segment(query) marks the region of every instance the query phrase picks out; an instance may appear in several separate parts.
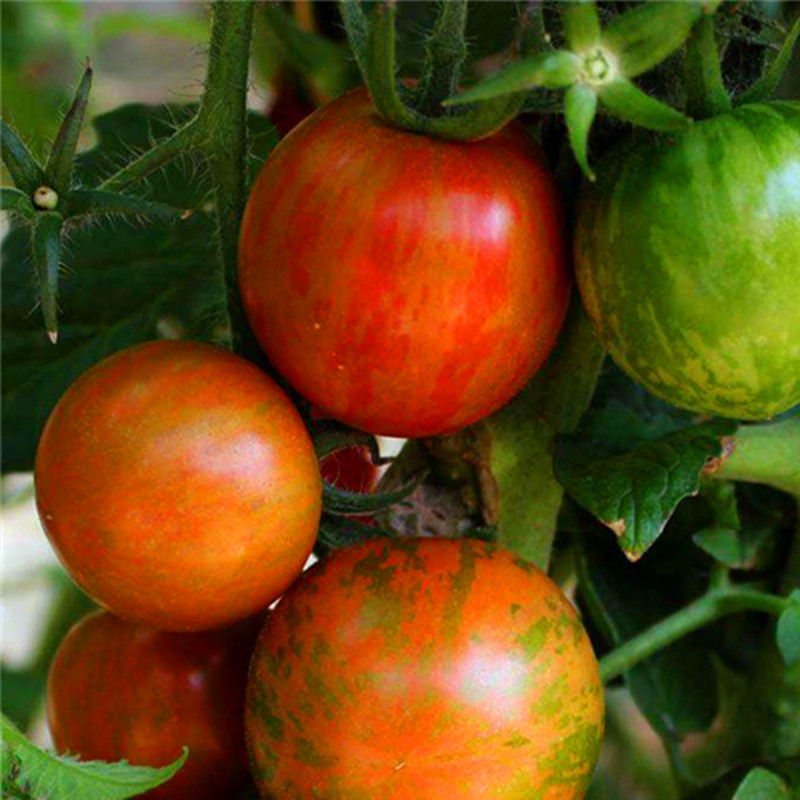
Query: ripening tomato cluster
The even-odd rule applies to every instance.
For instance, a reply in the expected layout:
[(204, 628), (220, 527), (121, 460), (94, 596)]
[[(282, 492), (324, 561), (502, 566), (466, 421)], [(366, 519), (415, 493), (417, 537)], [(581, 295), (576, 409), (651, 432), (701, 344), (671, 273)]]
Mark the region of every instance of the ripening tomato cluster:
[[(321, 511), (321, 473), (307, 428), (286, 394), (261, 369), (228, 351), (195, 342), (159, 340), (124, 350), (90, 369), (63, 395), (41, 435), (35, 472), (38, 512), (52, 544), (76, 582), (105, 609), (76, 626), (60, 647), (49, 679), (48, 714), (56, 747), (82, 757), (163, 766), (189, 747), (188, 761), (177, 777), (148, 796), (161, 798), (226, 799), (247, 779), (246, 740), (251, 773), (264, 797), (411, 800), (445, 797), (574, 800), (584, 795), (603, 737), (603, 695), (596, 661), (578, 616), (556, 586), (540, 571), (492, 545), (470, 540), (377, 540), (340, 551), (302, 574), (317, 533)], [(565, 314), (570, 288), (557, 190), (542, 158), (522, 129), (514, 125), (484, 141), (458, 145), (392, 129), (377, 117), (363, 92), (355, 92), (318, 111), (280, 144), (263, 169), (250, 197), (241, 234), (240, 289), (253, 331), (272, 363), (322, 413), (377, 435), (428, 436), (455, 431), (493, 412), (519, 390), (548, 357)], [(353, 490), (374, 489), (375, 470), (357, 450), (325, 464), (326, 476)]]

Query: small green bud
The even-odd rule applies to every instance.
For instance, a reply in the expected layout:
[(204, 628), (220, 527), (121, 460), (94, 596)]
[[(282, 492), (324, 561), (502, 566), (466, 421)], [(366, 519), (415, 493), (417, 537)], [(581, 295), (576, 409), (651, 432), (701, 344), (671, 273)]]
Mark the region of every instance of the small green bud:
[(36, 189), (33, 195), (33, 203), (36, 208), (51, 211), (57, 207), (59, 198), (57, 193), (52, 188), (43, 185)]

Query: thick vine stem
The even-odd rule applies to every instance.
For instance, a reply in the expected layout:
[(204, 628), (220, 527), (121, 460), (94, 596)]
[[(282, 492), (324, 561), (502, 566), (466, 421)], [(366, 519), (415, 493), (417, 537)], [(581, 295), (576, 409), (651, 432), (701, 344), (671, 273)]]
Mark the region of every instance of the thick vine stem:
[(779, 616), (789, 603), (787, 599), (741, 586), (723, 585), (712, 587), (697, 600), (659, 622), (611, 652), (599, 661), (601, 678), (605, 684), (642, 661), (690, 633), (726, 615), (748, 611), (760, 611)]
[[(461, 141), (471, 141), (487, 137), (500, 130), (518, 114), (524, 102), (525, 92), (520, 92), (476, 104), (464, 112), (433, 116), (421, 113), (404, 102), (397, 83), (396, 38), (395, 24), (396, 0), (383, 0), (375, 9), (369, 22), (363, 57), (363, 76), (377, 111), (382, 117), (395, 126), (435, 137)], [(362, 34), (361, 30), (351, 31), (353, 20), (359, 19), (355, 14), (348, 14), (345, 18), (349, 35), (355, 46), (361, 47), (357, 40)]]
[(800, 497), (800, 417), (794, 416), (778, 422), (749, 425), (742, 425), (734, 436), (727, 440), (723, 456), (710, 464), (706, 470), (707, 478), (762, 483)]
[(253, 22), (254, 4), (250, 2), (228, 2), (218, 0), (212, 4), (212, 26), (209, 61), (204, 94), (198, 117), (206, 133), (206, 152), (211, 158), (215, 184), (220, 257), (224, 271), (233, 351), (255, 360), (261, 355), (247, 323), (238, 288), (238, 236), (247, 197), (246, 170), (248, 147), (246, 117), (246, 102), (250, 44)]

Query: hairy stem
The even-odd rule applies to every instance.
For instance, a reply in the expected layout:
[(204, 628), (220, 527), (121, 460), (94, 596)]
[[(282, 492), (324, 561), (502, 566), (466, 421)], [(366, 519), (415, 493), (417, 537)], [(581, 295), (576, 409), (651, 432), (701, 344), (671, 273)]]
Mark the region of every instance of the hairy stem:
[(159, 143), (100, 184), (97, 188), (110, 191), (118, 191), (142, 179), (188, 151), (199, 148), (203, 140), (203, 132), (202, 127), (195, 118), (168, 138)]
[(216, 210), (218, 225), (220, 259), (224, 272), (233, 351), (256, 360), (260, 352), (249, 328), (240, 297), (237, 271), (239, 230), (247, 198), (246, 172), (248, 147), (246, 116), (246, 103), (249, 57), (254, 8), (253, 2), (226, 2), (219, 0), (212, 4), (212, 26), (208, 72), (199, 117), (207, 134), (206, 151), (211, 160), (216, 189)]
[(692, 632), (724, 616), (745, 611), (759, 611), (778, 615), (786, 608), (788, 601), (784, 598), (747, 588), (732, 586), (712, 588), (697, 600), (659, 622), (611, 652), (599, 661), (602, 682), (608, 682), (652, 655)]

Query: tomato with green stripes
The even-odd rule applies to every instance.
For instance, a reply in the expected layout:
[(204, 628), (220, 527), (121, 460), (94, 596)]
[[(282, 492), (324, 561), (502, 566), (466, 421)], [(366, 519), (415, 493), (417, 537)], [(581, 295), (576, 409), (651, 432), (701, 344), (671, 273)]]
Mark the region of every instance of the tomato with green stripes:
[(251, 663), (245, 721), (253, 773), (263, 796), (299, 800), (516, 800), (577, 800), (584, 796), (602, 741), (604, 703), (597, 663), (584, 628), (569, 601), (546, 575), (502, 549), (473, 539), (376, 540), (335, 553), (306, 572), (267, 619)]
[(242, 297), (252, 330), (271, 361), (300, 393), (327, 415), (374, 434), (409, 437), (437, 435), (458, 430), (496, 410), (515, 395), (543, 363), (554, 344), (566, 310), (570, 289), (559, 197), (555, 182), (530, 136), (517, 123), (477, 143), (445, 141), (394, 128), (380, 119), (363, 90), (348, 93), (305, 119), (272, 152), (250, 194), (241, 230), (239, 275)]
[(602, 340), (617, 363), (648, 390), (671, 403), (701, 413), (741, 419), (769, 418), (800, 402), (800, 102), (773, 102), (743, 106), (723, 115), (697, 122), (684, 134), (656, 139), (635, 139), (613, 152), (598, 170), (599, 182), (585, 193), (579, 211), (575, 243), (576, 274), (583, 300)]

